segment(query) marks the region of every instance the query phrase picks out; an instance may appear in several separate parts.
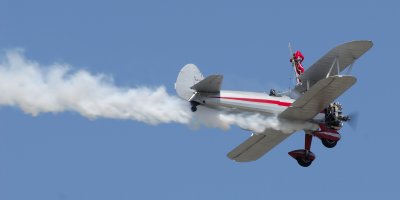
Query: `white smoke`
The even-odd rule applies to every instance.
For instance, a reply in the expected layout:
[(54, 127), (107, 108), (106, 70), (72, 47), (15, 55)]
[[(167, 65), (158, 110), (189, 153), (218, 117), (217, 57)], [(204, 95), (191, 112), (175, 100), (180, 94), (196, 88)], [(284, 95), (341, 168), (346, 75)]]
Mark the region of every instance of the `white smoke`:
[(0, 61), (0, 106), (12, 106), (19, 107), (23, 112), (36, 116), (41, 113), (55, 113), (69, 111), (76, 112), (85, 117), (92, 119), (99, 118), (128, 119), (142, 122), (153, 125), (175, 122), (195, 126), (203, 125), (227, 130), (233, 125), (259, 133), (267, 129), (281, 130), (286, 133), (291, 133), (298, 130), (310, 128), (310, 124), (287, 122), (281, 120), (274, 116), (265, 116), (260, 114), (241, 112), (243, 113), (231, 113), (210, 109), (200, 106), (196, 113), (192, 114), (187, 102), (167, 93), (165, 86), (155, 87), (147, 87), (125, 88), (117, 87), (110, 76), (99, 74), (94, 75), (84, 70), (73, 71), (69, 65), (56, 63), (49, 66), (44, 66), (25, 57), (22, 50), (8, 50)]
[(116, 87), (110, 77), (103, 74), (94, 75), (84, 70), (81, 70), (73, 72), (67, 64), (53, 64), (49, 66), (42, 66), (36, 62), (26, 59), (21, 50), (11, 50), (6, 52), (0, 64), (0, 105), (13, 106), (17, 106), (25, 112), (34, 116), (38, 115), (39, 113), (73, 111), (77, 112), (83, 116), (93, 119), (99, 117), (121, 119), (130, 119), (154, 125), (161, 123), (168, 123), (173, 122), (184, 123), (188, 123), (191, 117), (191, 113), (187, 108), (186, 102), (182, 101), (178, 97), (169, 95), (163, 86), (155, 88), (144, 87), (130, 88), (124, 88)]
[(288, 134), (304, 129), (313, 130), (317, 128), (315, 124), (304, 122), (289, 121), (281, 119), (274, 115), (263, 115), (259, 113), (243, 112), (230, 112), (222, 110), (217, 110), (211, 109), (204, 107), (199, 107), (198, 111), (193, 115), (193, 124), (198, 126), (203, 125), (210, 127), (219, 128), (224, 130), (228, 130), (233, 124), (243, 129), (251, 131), (257, 133), (261, 133), (268, 129), (277, 130), (281, 131)]

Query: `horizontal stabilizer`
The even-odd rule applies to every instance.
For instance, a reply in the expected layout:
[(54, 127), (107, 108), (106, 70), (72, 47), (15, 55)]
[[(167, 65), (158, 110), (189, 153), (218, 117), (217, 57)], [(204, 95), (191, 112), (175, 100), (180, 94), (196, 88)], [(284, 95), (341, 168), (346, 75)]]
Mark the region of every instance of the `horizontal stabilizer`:
[(191, 89), (192, 89), (198, 92), (212, 93), (216, 93), (220, 92), (221, 85), (223, 78), (223, 76), (221, 75), (213, 75), (209, 76), (203, 80), (192, 86)]
[(291, 106), (281, 113), (279, 116), (281, 118), (306, 121), (313, 118), (324, 109), (337, 98), (353, 85), (355, 84), (356, 78), (352, 76), (332, 76), (321, 80), (314, 85), (294, 102), (291, 105)]
[(248, 139), (244, 142), (238, 146), (227, 155), (229, 158), (238, 162), (247, 162), (254, 161), (258, 159), (268, 152), (273, 148), (280, 143), (289, 136), (292, 134), (287, 134), (280, 131), (270, 129), (265, 131), (261, 134), (254, 134)]

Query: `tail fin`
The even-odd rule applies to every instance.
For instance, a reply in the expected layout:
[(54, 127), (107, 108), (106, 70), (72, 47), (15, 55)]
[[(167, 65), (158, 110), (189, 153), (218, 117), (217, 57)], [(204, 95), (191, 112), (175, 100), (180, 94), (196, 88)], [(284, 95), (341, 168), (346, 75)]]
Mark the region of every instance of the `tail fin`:
[(205, 78), (203, 76), (197, 67), (193, 64), (186, 64), (181, 70), (177, 78), (177, 80), (175, 84), (175, 89), (179, 97), (183, 99), (188, 100), (192, 97), (193, 93), (195, 92), (191, 87), (199, 82)]

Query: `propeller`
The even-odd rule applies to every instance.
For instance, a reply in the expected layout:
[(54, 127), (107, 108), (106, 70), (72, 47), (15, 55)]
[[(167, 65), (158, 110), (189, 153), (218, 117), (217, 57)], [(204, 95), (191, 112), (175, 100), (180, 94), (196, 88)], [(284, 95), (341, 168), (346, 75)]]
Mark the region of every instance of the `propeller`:
[(356, 112), (353, 112), (348, 115), (350, 119), (351, 120), (347, 121), (349, 126), (355, 134), (360, 136), (365, 139), (368, 139), (369, 137), (368, 132), (361, 132), (357, 131), (357, 129), (359, 122), (360, 113), (358, 111), (354, 111)]
[(357, 128), (359, 117), (359, 112), (357, 111), (355, 112), (354, 112), (348, 115), (350, 119), (349, 119), (348, 123), (350, 127), (354, 130), (358, 129)]

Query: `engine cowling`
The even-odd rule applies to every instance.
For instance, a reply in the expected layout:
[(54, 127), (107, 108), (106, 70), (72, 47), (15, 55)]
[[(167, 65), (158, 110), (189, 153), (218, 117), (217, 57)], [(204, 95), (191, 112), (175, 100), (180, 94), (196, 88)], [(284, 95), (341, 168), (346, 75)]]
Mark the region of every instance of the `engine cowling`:
[(325, 109), (325, 126), (330, 129), (336, 130), (340, 130), (343, 126), (343, 122), (351, 120), (350, 119), (350, 117), (342, 114), (342, 106), (340, 103), (336, 102), (332, 103)]

